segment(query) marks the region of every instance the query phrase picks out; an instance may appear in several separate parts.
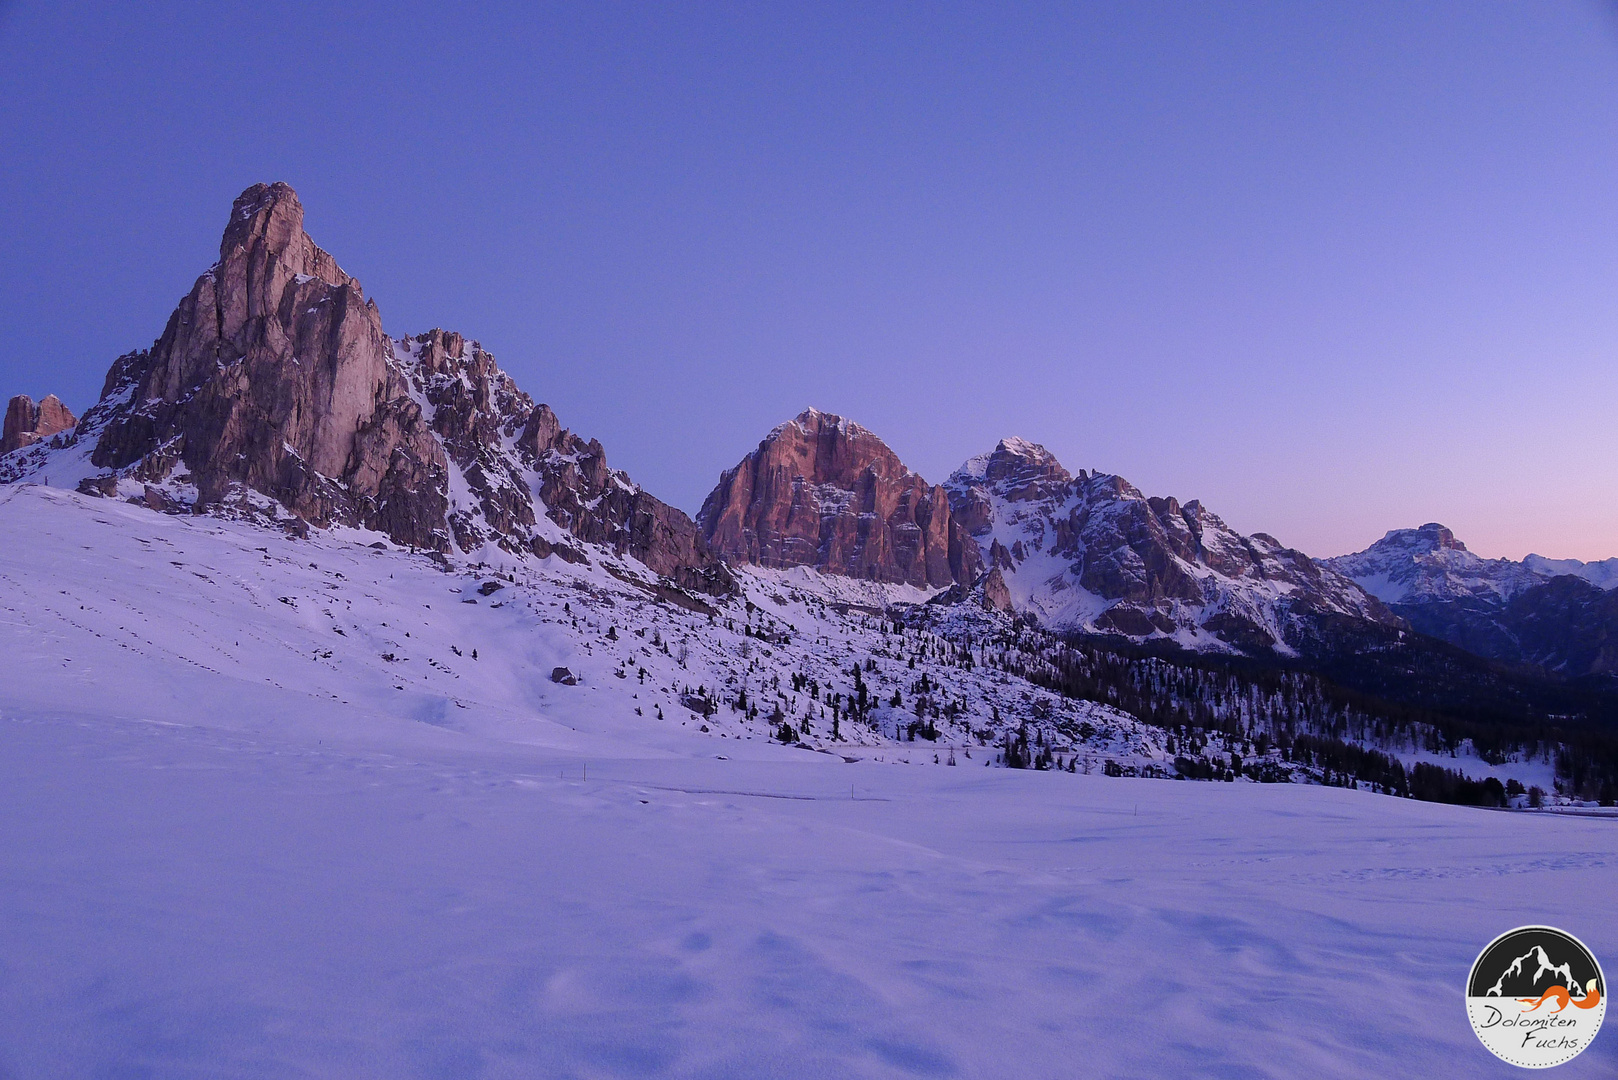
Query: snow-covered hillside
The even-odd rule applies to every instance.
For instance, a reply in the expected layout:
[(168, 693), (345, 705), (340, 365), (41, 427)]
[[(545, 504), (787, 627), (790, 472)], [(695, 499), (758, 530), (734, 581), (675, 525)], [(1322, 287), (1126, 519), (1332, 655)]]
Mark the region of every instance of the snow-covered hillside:
[[(5, 690), (13, 703), (30, 708), (69, 701), (91, 713), (133, 686), (148, 717), (185, 722), (244, 693), (285, 690), (340, 725), (356, 714), (559, 748), (585, 748), (601, 737), (657, 755), (803, 754), (917, 764), (1018, 765), (1081, 773), (1220, 779), (1233, 773), (1301, 783), (1350, 783), (1326, 762), (1288, 749), (1299, 734), (1349, 738), (1410, 763), (1441, 747), (1451, 769), (1545, 788), (1548, 753), (1488, 761), (1420, 726), (1391, 729), (1373, 718), (1313, 700), (1306, 677), (1291, 675), (1285, 691), (1184, 683), (1184, 673), (1143, 671), (1147, 693), (1131, 708), (1172, 718), (1152, 725), (1110, 705), (1127, 686), (1102, 683), (1076, 697), (1053, 690), (1087, 662), (1055, 636), (975, 603), (930, 603), (927, 591), (809, 571), (738, 568), (736, 595), (718, 598), (684, 592), (635, 561), (588, 544), (570, 558), (510, 553), (491, 543), (471, 559), (405, 551), (376, 534), (341, 528), (297, 532), (250, 521), (156, 512), (140, 499), (95, 498), (39, 484), (0, 487), (0, 605), (15, 641), (0, 643), (16, 661)], [(576, 684), (551, 680), (556, 668), (566, 668)]]
[[(664, 1077), (686, 1080), (1236, 1076), (1258, 1078), (1516, 1075), (1477, 1044), (1458, 998), (1480, 947), (1506, 927), (1552, 920), (1609, 957), (1618, 937), (1600, 902), (1618, 883), (1609, 821), (1495, 813), (1300, 785), (1199, 784), (994, 769), (889, 767), (729, 738), (701, 742), (727, 755), (685, 753), (691, 737), (623, 727), (608, 712), (590, 733), (572, 727), (589, 713), (547, 690), (547, 717), (427, 708), (417, 719), (324, 697), (315, 686), (219, 678), (204, 651), (210, 605), (198, 598), (196, 641), (171, 640), (138, 592), (124, 606), (67, 579), (58, 583), (106, 607), (71, 626), (44, 612), (3, 614), (8, 656), (60, 665), (21, 702), (10, 663), (0, 700), (0, 1075), (48, 1078), (132, 1075), (223, 1078)], [(240, 646), (265, 664), (312, 672), (289, 642), (330, 633), (323, 611), (256, 594), (265, 625)], [(465, 650), (520, 609), (479, 601), (449, 616), (441, 632)], [(437, 614), (453, 578), (406, 578), (389, 552), (353, 591), (356, 612), (387, 582), (415, 581)], [(331, 557), (322, 547), (285, 543), (286, 552), (235, 551), (281, 575)], [(1608, 1034), (1559, 1074), (1580, 1080), (1614, 1074), (1618, 1045)], [(432, 700), (376, 664), (369, 700)], [(209, 574), (220, 594), (249, 591), (228, 566), (186, 565), (174, 575)], [(166, 645), (195, 654), (191, 680), (152, 661)], [(495, 689), (508, 675), (482, 678), (448, 654), (461, 683)], [(160, 529), (141, 529), (155, 555), (174, 556)]]
[[(1199, 1075), (1370, 1077), (1411, 1070), (1502, 1076), (1455, 1011), (1388, 1009), (1386, 1004), (1456, 995), (1473, 954), (1502, 927), (1548, 918), (1545, 897), (1605, 896), (1618, 881), (1605, 819), (1491, 813), (1302, 783), (1180, 783), (1143, 778), (1245, 758), (1299, 782), (1321, 779), (1320, 764), (1264, 750), (1266, 703), (1246, 694), (1213, 703), (1219, 728), (1156, 727), (1030, 681), (1062, 674), (1051, 637), (980, 605), (915, 603), (927, 594), (806, 571), (739, 571), (736, 597), (697, 597), (607, 548), (587, 547), (588, 563), (487, 548), (474, 561), (405, 550), (372, 532), (283, 529), (27, 484), (0, 488), (0, 874), (0, 1075), (793, 1077), (1018, 1077)], [(1601, 952), (1618, 945), (1606, 920), (1556, 902), (1554, 916)], [(1607, 1075), (1618, 1054), (1600, 1046), (1566, 1069), (1570, 1077)], [(1052, 768), (990, 769), (1016, 750)], [(1542, 780), (1542, 761), (1499, 772)]]
[[(156, 719), (189, 720), (204, 700), (226, 703), (242, 688), (271, 688), (366, 713), (524, 742), (573, 747), (603, 736), (659, 754), (803, 754), (779, 745), (783, 722), (803, 746), (843, 755), (928, 763), (956, 752), (960, 764), (990, 762), (1005, 732), (1030, 723), (1037, 741), (1079, 768), (1164, 768), (1162, 733), (1105, 706), (1052, 696), (977, 660), (965, 667), (960, 643), (896, 623), (885, 612), (890, 601), (916, 599), (907, 587), (854, 582), (805, 571), (744, 573), (740, 595), (719, 600), (682, 593), (639, 564), (596, 548), (589, 563), (510, 554), (490, 545), (479, 564), (404, 552), (373, 533), (315, 530), (305, 539), (250, 523), (154, 512), (144, 505), (30, 485), (0, 488), (0, 607), (10, 621), (11, 701), (32, 707), (71, 698), (86, 711), (103, 706), (118, 685), (146, 687), (139, 699)], [(569, 668), (578, 685), (551, 682), (556, 667)], [(908, 729), (920, 722), (938, 737), (916, 739)]]

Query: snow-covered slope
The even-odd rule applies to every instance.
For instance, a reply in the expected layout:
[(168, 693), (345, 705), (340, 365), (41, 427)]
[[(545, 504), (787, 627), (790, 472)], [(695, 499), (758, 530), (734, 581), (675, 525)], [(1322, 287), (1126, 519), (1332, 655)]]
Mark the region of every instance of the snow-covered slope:
[[(1091, 663), (1056, 636), (974, 603), (940, 604), (924, 590), (794, 570), (739, 569), (733, 595), (696, 597), (612, 550), (585, 544), (583, 561), (489, 547), (476, 558), (406, 551), (375, 533), (343, 528), (296, 533), (255, 522), (156, 512), (143, 503), (91, 497), (42, 485), (0, 486), (0, 609), (8, 636), (4, 699), (27, 708), (67, 707), (88, 712), (137, 702), (142, 717), (190, 723), (203, 714), (267, 711), (320, 731), (340, 732), (352, 723), (427, 724), (488, 738), (575, 749), (605, 738), (653, 755), (822, 752), (833, 757), (933, 764), (1008, 764), (1127, 775), (1220, 777), (1237, 773), (1312, 784), (1323, 780), (1322, 763), (1286, 750), (1316, 717), (1322, 734), (1363, 740), (1379, 729), (1372, 718), (1321, 703), (1298, 710), (1312, 692), (1299, 675), (1285, 692), (1197, 688), (1172, 671), (1141, 676), (1156, 689), (1126, 712), (1110, 706), (1132, 690), (1103, 680), (1069, 696), (1051, 689)], [(1545, 785), (1544, 765), (1531, 755), (1496, 769), (1462, 747), (1450, 768)], [(1375, 747), (1404, 758), (1441, 743), (1419, 726), (1376, 736)], [(567, 668), (577, 685), (551, 681), (555, 668)]]
[(968, 460), (946, 483), (956, 515), (985, 551), (992, 582), (985, 599), (992, 605), (1003, 581), (1002, 606), (1036, 615), (1048, 625), (1123, 635), (1137, 640), (1168, 639), (1194, 649), (1289, 653), (1320, 633), (1332, 617), (1392, 624), (1394, 620), (1355, 584), (1264, 534), (1242, 537), (1199, 503), (1147, 497), (1120, 477), (1081, 471), (1075, 478), (1044, 447), (1019, 439), (1005, 439), (991, 452)]
[[(1299, 785), (1195, 784), (975, 768), (893, 768), (715, 738), (730, 758), (649, 755), (639, 744), (578, 745), (512, 744), (418, 722), (386, 721), (268, 688), (177, 719), (171, 702), (148, 704), (134, 685), (90, 715), (64, 707), (21, 710), (0, 694), (0, 1074), (13, 1077), (464, 1078), (989, 1080), (1100, 1077), (1386, 1078), (1520, 1075), (1478, 1045), (1458, 1000), (1471, 959), (1503, 927), (1553, 920), (1605, 957), (1618, 953), (1618, 928), (1599, 899), (1618, 888), (1610, 821), (1494, 813)], [(1618, 1072), (1618, 1042), (1607, 1032), (1557, 1077), (1591, 1080)]]
[[(310, 531), (306, 539), (251, 523), (164, 514), (136, 504), (33, 485), (0, 487), (0, 605), (9, 629), (7, 695), (14, 704), (95, 709), (121, 699), (153, 718), (181, 721), (237, 698), (276, 691), (302, 700), (341, 729), (351, 711), (393, 722), (420, 722), (509, 740), (567, 747), (604, 736), (658, 754), (803, 753), (778, 746), (783, 721), (805, 748), (847, 755), (930, 762), (954, 748), (974, 764), (994, 759), (1005, 732), (1030, 724), (1037, 743), (1082, 766), (1164, 771), (1163, 733), (1103, 705), (1060, 698), (996, 670), (984, 644), (969, 667), (959, 661), (962, 647), (922, 628), (902, 628), (885, 611), (908, 588), (843, 581), (806, 571), (747, 571), (734, 597), (697, 599), (611, 550), (589, 546), (587, 563), (489, 548), (478, 562), (408, 553), (376, 534), (344, 529)], [(569, 668), (578, 686), (551, 682), (556, 667)], [(935, 741), (910, 734), (924, 713)]]

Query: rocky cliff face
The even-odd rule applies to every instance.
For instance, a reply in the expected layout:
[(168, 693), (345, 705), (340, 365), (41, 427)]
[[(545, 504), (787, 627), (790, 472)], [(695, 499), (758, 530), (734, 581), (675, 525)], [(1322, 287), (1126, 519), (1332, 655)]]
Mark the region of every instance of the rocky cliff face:
[(645, 492), (623, 472), (609, 468), (603, 446), (564, 429), (549, 406), (535, 403), (496, 363), (492, 355), (460, 335), (436, 330), (394, 344), (395, 363), (407, 375), (413, 394), (424, 403), (431, 427), (463, 483), (452, 485), (447, 523), (458, 547), (467, 552), (489, 543), (542, 556), (554, 553), (575, 561), (586, 557), (575, 540), (629, 554), (653, 570), (687, 587), (709, 592), (727, 591), (730, 578), (708, 550), (690, 517)]
[(1618, 674), (1618, 576), (1613, 573), (1618, 560), (1588, 563), (1529, 555), (1525, 560), (1484, 559), (1471, 552), (1447, 527), (1432, 522), (1415, 529), (1392, 530), (1365, 551), (1322, 561), (1382, 599), (1417, 630), (1491, 659), (1536, 665), (1565, 675)]
[(34, 444), (55, 434), (75, 427), (79, 419), (52, 393), (36, 405), (28, 395), (17, 395), (10, 400), (4, 419), (3, 434), (0, 434), (0, 454), (5, 454)]
[(880, 438), (850, 420), (811, 409), (775, 429), (735, 467), (725, 472), (699, 512), (697, 521), (709, 546), (727, 560), (772, 568), (811, 567), (827, 573), (891, 583), (937, 588), (976, 581), (980, 564), (978, 549), (953, 516), (947, 493), (909, 470)]
[(184, 475), (200, 507), (243, 502), (246, 492), (266, 494), (309, 525), (354, 525), (386, 533), (402, 544), (447, 550), (447, 462), (392, 355), (377, 306), (303, 230), (303, 209), (291, 187), (256, 185), (237, 198), (221, 242), (220, 261), (198, 279), (151, 350), (120, 359), (109, 375), (102, 398), (124, 403), (102, 425), (90, 462), (108, 472), (97, 483), (124, 475), (148, 484)]
[[(87, 493), (132, 496), (169, 511), (283, 515), (299, 526), (353, 526), (382, 532), (401, 544), (438, 551), (474, 552), (487, 543), (512, 551), (586, 559), (578, 541), (610, 548), (692, 588), (728, 589), (728, 576), (706, 550), (691, 519), (641, 491), (625, 474), (608, 469), (602, 448), (562, 429), (552, 411), (525, 395), (478, 344), (439, 330), (395, 342), (384, 333), (377, 305), (303, 229), (303, 208), (290, 186), (256, 185), (237, 198), (221, 242), (219, 261), (199, 278), (151, 349), (121, 356), (110, 369), (100, 402), (88, 411), (65, 455), (84, 466), (77, 486)], [(0, 480), (61, 477), (72, 469), (41, 454), (10, 459)]]
[(1166, 638), (1192, 648), (1233, 648), (1244, 652), (1296, 651), (1328, 631), (1333, 619), (1350, 619), (1395, 626), (1398, 621), (1353, 583), (1264, 534), (1240, 536), (1200, 503), (1147, 497), (1117, 475), (1070, 473), (1043, 447), (1018, 439), (1006, 439), (992, 451), (967, 461), (946, 483), (957, 517), (988, 552), (988, 563), (1000, 577), (992, 594), (985, 588), (983, 603), (1032, 614), (1051, 625), (1143, 639)]

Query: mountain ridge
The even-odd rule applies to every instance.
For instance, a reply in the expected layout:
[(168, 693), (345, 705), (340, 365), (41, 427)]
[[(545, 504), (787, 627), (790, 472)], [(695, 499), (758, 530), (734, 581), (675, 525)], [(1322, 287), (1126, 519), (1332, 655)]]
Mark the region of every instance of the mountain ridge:
[(0, 459), (0, 481), (66, 481), (88, 494), (143, 500), (154, 509), (258, 517), (290, 529), (346, 527), (377, 533), (404, 547), (471, 553), (487, 543), (541, 557), (589, 558), (574, 541), (600, 545), (686, 587), (711, 592), (729, 589), (728, 574), (707, 551), (690, 519), (607, 466), (601, 445), (566, 432), (548, 406), (534, 403), (476, 342), (441, 330), (396, 340), (383, 332), (379, 307), (304, 230), (302, 205), (290, 185), (255, 184), (236, 198), (221, 239), (219, 261), (199, 276), (152, 347), (122, 355), (110, 367), (101, 397), (72, 431)]
[(1173, 498), (1149, 498), (1121, 477), (1097, 472), (1070, 473), (1047, 449), (1024, 438), (1006, 438), (991, 451), (968, 459), (946, 482), (957, 515), (988, 553), (986, 560), (1006, 593), (1011, 610), (1030, 612), (1051, 625), (1139, 640), (1168, 639), (1189, 648), (1296, 653), (1310, 639), (1329, 632), (1330, 618), (1347, 618), (1396, 628), (1403, 624), (1353, 582), (1263, 533), (1242, 537), (1196, 500), (1183, 504)]
[[(813, 407), (777, 426), (719, 480), (694, 518), (661, 501), (609, 464), (602, 445), (565, 429), (551, 408), (526, 394), (477, 341), (441, 328), (397, 339), (384, 332), (378, 305), (305, 230), (302, 204), (287, 184), (256, 184), (235, 200), (221, 237), (219, 260), (198, 277), (150, 348), (124, 354), (110, 365), (101, 398), (77, 418), (57, 399), (14, 398), (7, 414), (0, 482), (32, 480), (141, 503), (157, 511), (246, 517), (297, 533), (313, 528), (351, 528), (411, 549), (471, 556), (494, 549), (538, 558), (630, 560), (677, 587), (714, 595), (734, 588), (733, 566), (831, 575), (877, 587), (872, 596), (964, 600), (1066, 631), (1192, 649), (1287, 657), (1356, 646), (1409, 627), (1480, 655), (1568, 676), (1618, 673), (1618, 560), (1481, 560), (1440, 524), (1390, 532), (1365, 552), (1317, 561), (1261, 532), (1241, 536), (1198, 500), (1149, 497), (1118, 475), (1065, 468), (1043, 445), (1014, 436), (967, 460), (942, 484), (930, 484), (867, 427)], [(849, 592), (825, 583), (827, 597)]]

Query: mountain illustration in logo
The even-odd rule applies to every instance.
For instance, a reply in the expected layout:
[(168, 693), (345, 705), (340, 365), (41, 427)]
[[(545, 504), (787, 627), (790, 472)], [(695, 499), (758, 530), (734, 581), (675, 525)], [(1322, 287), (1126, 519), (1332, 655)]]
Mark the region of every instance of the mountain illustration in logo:
[(1490, 1053), (1511, 1064), (1529, 1068), (1543, 1068), (1561, 1064), (1584, 1052), (1601, 1028), (1606, 1009), (1604, 980), (1598, 963), (1586, 945), (1567, 932), (1548, 926), (1523, 926), (1501, 935), (1488, 945), (1473, 964), (1467, 983), (1467, 1014), (1473, 1030)]
[[(1552, 986), (1558, 985), (1567, 988), (1571, 997), (1583, 997), (1584, 991), (1571, 972), (1571, 964), (1554, 965), (1543, 945), (1534, 945), (1529, 951), (1513, 960), (1496, 981), (1486, 992), (1485, 996), (1523, 997), (1540, 995)], [(1534, 964), (1532, 974), (1528, 974), (1530, 963)]]
[(1571, 1000), (1577, 1001), (1591, 995), (1604, 996), (1605, 987), (1600, 983), (1600, 973), (1592, 957), (1567, 936), (1541, 928), (1523, 928), (1496, 941), (1477, 962), (1467, 992), (1471, 997), (1510, 999), (1538, 999), (1557, 986), (1563, 988)]

